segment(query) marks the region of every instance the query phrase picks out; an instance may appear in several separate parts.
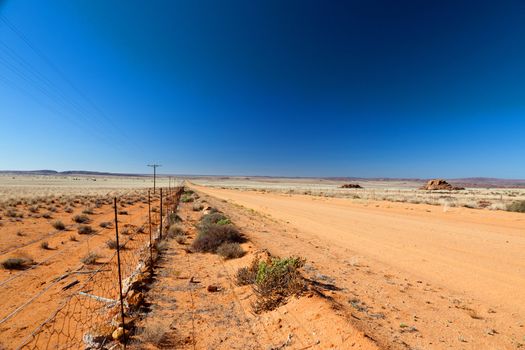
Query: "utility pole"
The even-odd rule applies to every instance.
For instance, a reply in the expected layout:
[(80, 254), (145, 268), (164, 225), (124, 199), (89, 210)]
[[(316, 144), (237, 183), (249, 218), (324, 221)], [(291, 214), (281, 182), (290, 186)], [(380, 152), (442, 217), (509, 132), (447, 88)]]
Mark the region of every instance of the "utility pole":
[(151, 167), (153, 167), (154, 175), (154, 184), (153, 193), (155, 194), (156, 178), (156, 168), (162, 166), (159, 164), (149, 164), (146, 166)]

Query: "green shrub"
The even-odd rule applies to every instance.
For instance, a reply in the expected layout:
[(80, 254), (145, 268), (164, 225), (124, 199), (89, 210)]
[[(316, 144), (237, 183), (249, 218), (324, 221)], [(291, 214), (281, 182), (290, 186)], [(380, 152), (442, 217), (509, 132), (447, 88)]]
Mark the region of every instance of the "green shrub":
[(222, 220), (229, 220), (226, 216), (221, 213), (216, 212), (214, 213), (210, 213), (203, 216), (200, 221), (199, 226), (200, 229), (204, 229), (209, 226), (217, 223)]
[(226, 218), (224, 219), (222, 219), (217, 222), (217, 225), (227, 225), (231, 224), (231, 223), (230, 219)]
[(525, 213), (525, 200), (521, 200), (523, 201), (516, 201), (511, 204), (508, 205), (507, 208), (508, 211)]
[(273, 258), (269, 261), (260, 261), (258, 266), (257, 273), (255, 277), (254, 290), (257, 296), (257, 299), (254, 305), (254, 311), (257, 312), (265, 311), (274, 309), (286, 301), (289, 296), (301, 294), (306, 288), (306, 284), (300, 273), (299, 269), (304, 265), (304, 260), (296, 257), (290, 257), (288, 258)]
[(229, 243), (224, 243), (220, 245), (217, 249), (217, 254), (225, 258), (226, 259), (233, 259), (242, 257), (245, 253), (241, 246), (237, 243), (233, 243), (227, 242)]
[(180, 200), (183, 203), (193, 202), (194, 200), (195, 199), (191, 196), (187, 195), (183, 195)]

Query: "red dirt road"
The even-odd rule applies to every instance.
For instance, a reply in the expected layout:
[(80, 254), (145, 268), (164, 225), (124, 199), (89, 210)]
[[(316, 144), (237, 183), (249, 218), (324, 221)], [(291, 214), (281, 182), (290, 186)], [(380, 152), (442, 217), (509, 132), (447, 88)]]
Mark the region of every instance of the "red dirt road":
[[(361, 259), (377, 270), (393, 271), (406, 281), (423, 281), (445, 295), (459, 296), (473, 301), (480, 310), (489, 310), (486, 317), (479, 317), (488, 320), (497, 309), (497, 323), (499, 328), (513, 329), (509, 340), (519, 347), (525, 334), (525, 270), (525, 214), (461, 208), (448, 208), (427, 205), (385, 202), (359, 202), (354, 200), (219, 189), (194, 186), (198, 190), (220, 199), (251, 209), (285, 223), (297, 232), (298, 238), (303, 235), (330, 249), (348, 252), (343, 258)], [(461, 309), (469, 311), (473, 320), (478, 318), (469, 308), (451, 304), (438, 309)], [(412, 308), (423, 308), (425, 302), (412, 300)], [(439, 311), (435, 311), (434, 315), (438, 317)], [(448, 316), (442, 316), (445, 323)], [(492, 333), (486, 329), (480, 332)]]

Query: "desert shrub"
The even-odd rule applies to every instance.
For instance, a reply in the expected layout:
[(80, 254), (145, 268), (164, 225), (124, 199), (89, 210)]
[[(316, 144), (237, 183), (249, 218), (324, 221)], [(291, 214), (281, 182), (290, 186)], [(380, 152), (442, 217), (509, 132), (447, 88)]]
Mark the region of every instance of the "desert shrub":
[(40, 243), (40, 248), (45, 249), (43, 250), (48, 250), (50, 249), (49, 244), (47, 241), (44, 241)]
[(192, 210), (195, 211), (199, 211), (203, 210), (204, 206), (202, 203), (194, 203), (192, 207)]
[(153, 321), (146, 324), (141, 334), (140, 333), (142, 341), (153, 344), (158, 345), (161, 343), (164, 336), (168, 330), (168, 326), (161, 323), (157, 321)]
[(210, 213), (203, 216), (200, 221), (199, 226), (200, 229), (204, 229), (209, 226), (215, 224), (216, 224), (220, 221), (228, 218), (224, 215), (216, 212), (217, 213)]
[(180, 199), (181, 202), (184, 203), (193, 202), (194, 200), (194, 198), (192, 196), (188, 195), (183, 195)]
[(135, 233), (145, 233), (145, 229), (144, 226), (140, 226), (136, 228)]
[(133, 232), (132, 231), (129, 226), (126, 226), (121, 229), (120, 229), (119, 233), (122, 235), (129, 235)]
[(217, 222), (217, 225), (227, 225), (231, 224), (231, 223), (230, 219), (226, 218), (224, 219), (222, 219)]
[(39, 209), (39, 206), (37, 205), (32, 205), (34, 206), (31, 206), (27, 209), (32, 213), (37, 213)]
[(192, 244), (192, 249), (196, 251), (205, 252), (216, 252), (217, 248), (224, 243), (230, 242), (243, 243), (244, 238), (240, 232), (232, 225), (224, 225), (212, 224), (201, 229)]
[(64, 208), (64, 211), (67, 213), (72, 213), (73, 211), (73, 209), (72, 208), (68, 206), (69, 207)]
[(168, 219), (170, 225), (172, 225), (178, 222), (180, 222), (183, 220), (175, 213), (170, 213)]
[(74, 242), (78, 241), (77, 237), (74, 235), (70, 235), (69, 240)]
[(299, 269), (304, 265), (304, 259), (296, 257), (290, 257), (288, 258), (273, 258), (269, 261), (260, 261), (258, 267), (254, 285), (254, 290), (257, 296), (257, 299), (253, 306), (255, 312), (259, 312), (263, 311), (272, 310), (286, 301), (287, 298), (293, 295), (298, 295), (306, 289), (306, 284), (300, 273)]
[(32, 259), (28, 257), (24, 256), (19, 256), (21, 257), (14, 257), (8, 258), (4, 260), (0, 263), (1, 265), (4, 269), (13, 270), (23, 270), (28, 268), (34, 263)]
[(50, 219), (52, 218), (52, 216), (50, 212), (46, 212), (48, 213), (44, 213), (42, 216), (43, 218)]
[(87, 265), (91, 265), (96, 263), (97, 261), (101, 256), (93, 252), (90, 252), (81, 259), (81, 262)]
[(525, 213), (525, 200), (521, 200), (523, 201), (516, 201), (508, 205), (507, 208), (508, 211)]
[(128, 211), (124, 210), (119, 210), (118, 213), (118, 215), (128, 215)]
[(89, 215), (95, 214), (94, 213), (93, 208), (89, 207), (85, 208), (82, 212), (82, 214)]
[(186, 236), (182, 235), (179, 235), (175, 237), (175, 241), (180, 244), (184, 244), (186, 241)]
[(158, 241), (155, 245), (155, 249), (159, 252), (161, 253), (167, 251), (169, 247), (168, 248), (168, 243), (164, 240), (160, 240), (162, 241)]
[(73, 217), (73, 221), (77, 223), (85, 223), (90, 221), (89, 217), (85, 215), (76, 215)]
[(16, 235), (21, 237), (25, 236), (25, 234), (22, 230), (18, 230), (16, 233)]
[(98, 225), (102, 228), (107, 228), (111, 227), (112, 223), (108, 221), (103, 221), (105, 222), (102, 222)]
[(220, 245), (217, 249), (217, 254), (225, 258), (226, 259), (233, 259), (242, 257), (245, 253), (241, 246), (237, 243), (231, 243), (227, 242), (229, 243), (224, 243)]
[(170, 237), (183, 236), (185, 235), (184, 230), (178, 225), (171, 225), (168, 230), (168, 231), (167, 235)]
[(81, 234), (93, 234), (95, 232), (91, 226), (89, 225), (80, 225), (78, 228), (78, 233)]
[(8, 209), (5, 214), (7, 217), (16, 218), (23, 218), (23, 214), (21, 213), (20, 213), (14, 209)]
[(159, 210), (160, 209), (156, 207), (152, 207), (151, 210), (151, 212), (158, 212)]
[(56, 220), (52, 222), (52, 226), (56, 229), (59, 230), (65, 230), (66, 226), (65, 225), (62, 221), (58, 220)]
[(247, 267), (243, 267), (238, 270), (236, 274), (236, 284), (240, 286), (249, 285), (255, 283), (258, 270), (260, 261), (258, 258), (254, 258), (256, 259), (253, 259), (251, 264)]
[[(108, 240), (106, 243), (107, 247), (111, 249), (117, 249), (117, 244), (116, 240)], [(124, 244), (119, 244), (119, 249), (124, 249)]]

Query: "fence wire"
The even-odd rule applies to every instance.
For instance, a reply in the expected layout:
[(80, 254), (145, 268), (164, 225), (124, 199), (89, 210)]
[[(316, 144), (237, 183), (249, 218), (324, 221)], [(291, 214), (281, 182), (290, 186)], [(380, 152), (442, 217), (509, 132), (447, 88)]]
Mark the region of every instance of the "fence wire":
[[(117, 254), (116, 250), (110, 257), (66, 274), (55, 283), (74, 274), (74, 281), (62, 287), (65, 296), (59, 306), (21, 342), (17, 349), (104, 349), (125, 347), (126, 341), (118, 332), (123, 325), (128, 333), (132, 325), (127, 322), (124, 326), (121, 320)], [(140, 302), (140, 294), (133, 287), (144, 275), (147, 270), (152, 268), (150, 244), (155, 245), (159, 239), (161, 214), (159, 206), (157, 210), (151, 212), (151, 224), (154, 228), (150, 243), (149, 228), (150, 222), (146, 221), (142, 226), (136, 227), (125, 225), (119, 227), (120, 247), (120, 266), (122, 277), (122, 284), (126, 317), (136, 311), (134, 307)], [(165, 191), (162, 197), (164, 209), (162, 215), (165, 228), (169, 225), (171, 214), (175, 213), (183, 187), (177, 187)]]

